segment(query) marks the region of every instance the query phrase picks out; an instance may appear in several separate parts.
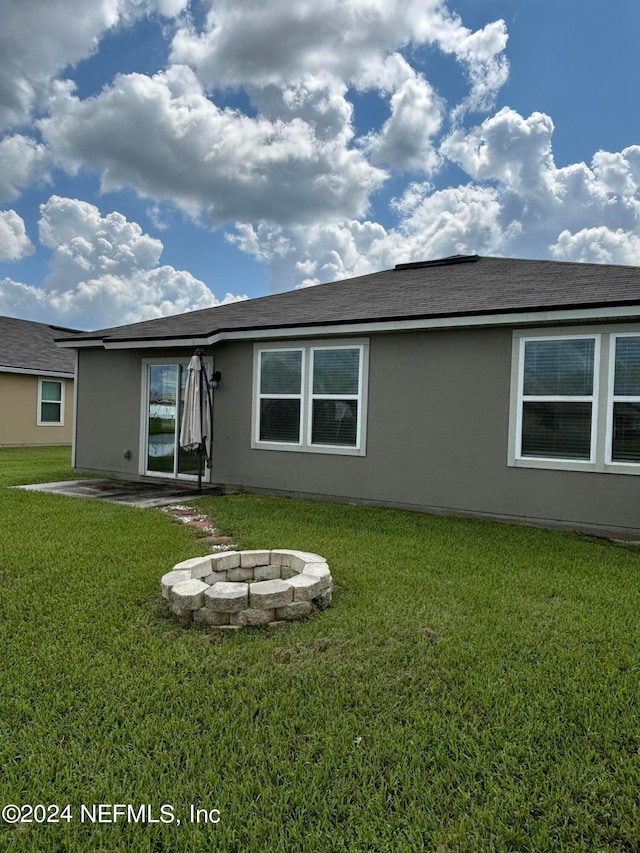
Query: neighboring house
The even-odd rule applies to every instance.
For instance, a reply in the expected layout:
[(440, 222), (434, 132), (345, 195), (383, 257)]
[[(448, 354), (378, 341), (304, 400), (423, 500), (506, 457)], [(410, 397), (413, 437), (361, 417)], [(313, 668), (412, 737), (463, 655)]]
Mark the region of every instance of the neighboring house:
[(640, 538), (640, 268), (469, 256), (458, 256), (440, 261), (400, 265), (391, 270), (301, 290), (65, 338), (61, 345), (78, 348), (78, 381), (74, 463), (79, 470), (131, 478), (194, 478), (193, 460), (178, 449), (180, 397), (187, 362), (197, 346), (204, 348), (210, 369), (222, 372), (214, 397), (213, 462), (207, 481), (249, 490), (493, 518)]
[(63, 445), (72, 443), (75, 360), (74, 352), (58, 348), (54, 342), (55, 337), (73, 332), (73, 330), (2, 316), (0, 320), (0, 446), (43, 445)]

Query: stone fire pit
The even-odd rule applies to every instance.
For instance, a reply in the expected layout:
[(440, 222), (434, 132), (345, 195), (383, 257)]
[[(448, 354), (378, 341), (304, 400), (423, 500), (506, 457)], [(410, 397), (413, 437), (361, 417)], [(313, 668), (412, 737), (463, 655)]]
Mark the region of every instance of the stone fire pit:
[(252, 551), (226, 552), (190, 559), (175, 565), (172, 571), (161, 577), (162, 594), (169, 602), (172, 612), (184, 620), (192, 620), (229, 630), (235, 630), (252, 625), (271, 625), (306, 618), (316, 611), (326, 609), (332, 601), (332, 580), (330, 570), (324, 558), (316, 554), (293, 550), (256, 550)]

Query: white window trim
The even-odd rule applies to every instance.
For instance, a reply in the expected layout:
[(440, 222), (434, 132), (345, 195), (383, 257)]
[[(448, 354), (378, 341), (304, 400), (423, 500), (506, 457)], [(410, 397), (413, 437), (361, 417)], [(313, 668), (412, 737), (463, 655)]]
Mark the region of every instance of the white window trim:
[[(640, 475), (640, 463), (612, 462), (613, 396), (615, 361), (615, 340), (622, 336), (640, 336), (640, 324), (624, 325), (558, 327), (550, 329), (537, 329), (515, 330), (513, 334), (508, 453), (508, 466), (519, 467)], [(524, 346), (526, 341), (552, 339), (556, 338), (569, 339), (595, 339), (591, 451), (591, 459), (580, 460), (521, 456), (521, 441), (524, 370)], [(539, 398), (549, 401), (572, 401), (588, 400), (592, 397), (556, 397), (549, 396)]]
[(611, 333), (611, 348), (609, 362), (607, 411), (606, 430), (606, 464), (615, 469), (640, 468), (640, 462), (632, 463), (625, 461), (613, 460), (613, 418), (614, 402), (629, 402), (640, 403), (640, 395), (618, 395), (614, 394), (615, 378), (615, 365), (616, 343), (619, 338), (626, 337), (640, 337), (640, 331), (635, 332), (625, 332)]
[[(261, 445), (276, 445), (280, 448), (285, 447), (295, 447), (302, 448), (304, 432), (304, 395), (306, 384), (306, 376), (307, 350), (303, 347), (295, 346), (289, 347), (275, 346), (273, 347), (262, 347), (257, 355), (257, 381), (258, 385), (257, 392), (257, 405), (255, 421), (255, 441)], [(259, 435), (261, 403), (263, 399), (276, 400), (274, 399), (299, 400), (300, 406), (299, 438), (297, 442), (288, 442), (272, 441), (268, 442), (260, 441)], [(273, 353), (278, 352), (299, 352), (301, 356), (301, 379), (300, 392), (296, 394), (286, 394), (262, 393), (261, 384), (261, 372), (260, 367), (261, 353), (266, 351)]]
[[(366, 432), (369, 341), (361, 339), (336, 342), (332, 341), (324, 342), (316, 340), (291, 343), (289, 347), (281, 342), (271, 344), (263, 343), (254, 345), (254, 364), (252, 406), (252, 437), (251, 448), (256, 449), (357, 456), (366, 456)], [(359, 393), (354, 395), (345, 394), (329, 395), (313, 395), (312, 383), (314, 351), (329, 349), (356, 349), (360, 350), (359, 369)], [(311, 444), (312, 416), (313, 399), (352, 399), (358, 402), (358, 420), (355, 446)], [(301, 395), (288, 395), (262, 394), (260, 386), (260, 371), (261, 353), (269, 351), (302, 351)], [(298, 399), (299, 396), (301, 400), (300, 442), (287, 442), (265, 441), (260, 440), (260, 400), (264, 398)]]
[[(37, 426), (48, 427), (60, 427), (64, 426), (65, 412), (65, 379), (45, 377), (40, 377), (38, 381), (37, 419)], [(42, 419), (42, 403), (55, 403), (60, 405), (60, 421), (46, 421)], [(55, 382), (60, 384), (61, 388), (61, 396), (60, 401), (43, 399), (43, 382)]]
[[(589, 402), (592, 408), (590, 446), (589, 458), (584, 460), (572, 459), (562, 459), (558, 461), (574, 464), (581, 466), (594, 464), (597, 441), (597, 405), (599, 394), (598, 366), (600, 362), (600, 335), (583, 335), (577, 334), (573, 336), (544, 335), (521, 336), (519, 344), (518, 406), (517, 416), (518, 422), (515, 458), (518, 462), (533, 460), (555, 463), (559, 457), (539, 457), (522, 454), (522, 413), (525, 402)], [(524, 395), (524, 373), (525, 351), (526, 344), (530, 342), (557, 340), (566, 340), (570, 338), (574, 340), (594, 340), (594, 373), (592, 394), (583, 396), (573, 395)]]
[[(147, 469), (148, 453), (148, 414), (149, 376), (149, 367), (155, 365), (176, 365), (188, 363), (189, 357), (182, 356), (146, 358), (142, 359), (141, 402), (140, 425), (139, 460), (138, 473), (142, 476), (161, 479), (182, 480), (192, 482), (197, 482), (197, 475), (152, 471)], [(209, 357), (203, 360), (210, 377), (213, 367), (213, 359)], [(208, 482), (211, 470), (205, 461), (203, 476), (203, 482)], [(176, 436), (179, 435), (179, 422), (176, 426)]]

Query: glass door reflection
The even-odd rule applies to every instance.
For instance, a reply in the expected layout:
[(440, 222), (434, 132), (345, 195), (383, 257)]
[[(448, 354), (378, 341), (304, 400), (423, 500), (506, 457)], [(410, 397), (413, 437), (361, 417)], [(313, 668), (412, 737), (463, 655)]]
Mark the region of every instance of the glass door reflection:
[(147, 444), (147, 472), (172, 476), (198, 477), (198, 450), (187, 451), (179, 446), (180, 427), (188, 372), (188, 362), (177, 364), (163, 364), (149, 365), (148, 373)]

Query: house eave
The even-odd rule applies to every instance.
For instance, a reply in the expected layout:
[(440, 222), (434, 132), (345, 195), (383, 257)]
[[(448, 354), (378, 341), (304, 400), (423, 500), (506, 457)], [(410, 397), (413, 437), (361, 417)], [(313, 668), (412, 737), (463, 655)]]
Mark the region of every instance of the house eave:
[(640, 319), (640, 304), (518, 311), (486, 313), (471, 315), (453, 315), (417, 318), (291, 326), (284, 325), (279, 327), (223, 330), (198, 336), (170, 337), (143, 339), (95, 339), (76, 341), (60, 341), (57, 346), (71, 348), (102, 347), (106, 349), (153, 349), (173, 347), (207, 347), (226, 341), (263, 340), (355, 335), (380, 333), (494, 326), (504, 326), (545, 325), (557, 323)]
[(79, 339), (81, 340), (68, 339), (56, 340), (55, 343), (57, 347), (64, 349), (97, 348), (102, 347), (104, 343), (102, 338), (84, 339)]
[(71, 372), (67, 372), (52, 370), (34, 369), (19, 367), (0, 366), (0, 373), (20, 374), (29, 375), (68, 379), (75, 379), (75, 374)]

